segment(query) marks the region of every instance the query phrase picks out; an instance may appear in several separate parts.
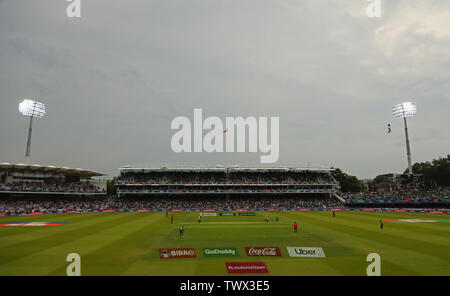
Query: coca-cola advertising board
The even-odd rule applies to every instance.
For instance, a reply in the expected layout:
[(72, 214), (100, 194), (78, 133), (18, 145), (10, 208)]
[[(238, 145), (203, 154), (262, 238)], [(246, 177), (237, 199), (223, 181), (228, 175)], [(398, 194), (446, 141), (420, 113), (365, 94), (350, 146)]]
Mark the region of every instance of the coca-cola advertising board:
[(247, 247), (245, 249), (248, 257), (249, 256), (281, 256), (281, 252), (279, 248), (277, 247)]

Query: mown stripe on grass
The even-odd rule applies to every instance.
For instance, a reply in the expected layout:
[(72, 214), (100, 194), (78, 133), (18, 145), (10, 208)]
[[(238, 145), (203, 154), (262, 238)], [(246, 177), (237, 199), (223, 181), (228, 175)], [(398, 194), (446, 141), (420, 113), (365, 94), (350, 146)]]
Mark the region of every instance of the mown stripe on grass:
[[(163, 216), (159, 214), (149, 213), (140, 213), (131, 217), (128, 222), (115, 225), (117, 226), (89, 237), (82, 238), (77, 241), (77, 245), (83, 244), (89, 242), (88, 246), (79, 251), (83, 261), (83, 275), (121, 275), (134, 261), (138, 260), (142, 253), (149, 250), (138, 246), (141, 242), (149, 237), (151, 237), (156, 225), (163, 220)], [(52, 272), (51, 275), (65, 273), (64, 269), (59, 268)]]
[[(197, 215), (190, 213), (176, 215), (176, 223), (170, 225), (170, 220), (162, 213), (101, 213), (101, 218), (73, 223), (62, 232), (57, 230), (42, 237), (44, 243), (37, 242), (35, 237), (28, 242), (13, 242), (18, 249), (25, 247), (30, 243), (41, 244), (36, 252), (30, 253), (19, 251), (24, 256), (0, 266), (0, 275), (64, 275), (66, 266), (65, 256), (75, 248), (79, 251), (82, 258), (82, 275), (227, 275), (225, 261), (265, 261), (269, 268), (269, 275), (364, 275), (368, 263), (364, 261), (368, 253), (377, 252), (381, 255), (382, 275), (449, 275), (449, 263), (442, 254), (442, 250), (431, 245), (434, 251), (422, 252), (422, 248), (426, 245), (422, 239), (410, 240), (403, 237), (412, 234), (425, 237), (427, 233), (420, 230), (389, 227), (383, 234), (378, 227), (379, 217), (370, 213), (350, 213), (333, 218), (329, 213), (319, 212), (311, 213), (279, 212), (280, 222), (263, 225), (187, 225), (184, 239), (178, 236), (178, 225), (195, 220)], [(237, 247), (241, 256), (221, 259), (200, 257), (193, 259), (159, 259), (157, 247), (194, 247), (199, 253), (201, 247), (213, 246)], [(309, 246), (323, 246), (327, 257), (322, 259), (312, 258), (293, 258), (288, 256), (285, 246)], [(244, 246), (280, 246), (283, 257), (249, 257), (245, 255)], [(67, 241), (60, 244), (54, 244), (51, 235), (65, 236), (64, 232), (68, 232)], [(292, 232), (292, 224), (294, 220), (301, 223), (298, 235)], [(430, 236), (436, 240), (438, 236), (436, 232), (432, 232)], [(15, 249), (8, 246), (7, 250), (11, 255)], [(0, 249), (0, 265), (3, 258)], [(33, 232), (24, 232), (26, 237)], [(85, 227), (96, 229), (91, 231)]]
[[(389, 232), (389, 234), (394, 234), (400, 237), (408, 239), (414, 239), (422, 241), (427, 243), (431, 241), (438, 245), (441, 245), (446, 247), (450, 246), (450, 236), (447, 236), (447, 231), (443, 231), (439, 230), (430, 231), (429, 228), (416, 227), (416, 225), (393, 224), (384, 223), (384, 230)], [(341, 216), (332, 220), (334, 223), (347, 222), (346, 225), (356, 225), (361, 228), (365, 228), (370, 229), (374, 231), (375, 228), (379, 228), (379, 219), (373, 217), (372, 220), (367, 220), (367, 217), (363, 217), (362, 215), (351, 216), (345, 215), (347, 216)], [(327, 219), (326, 216), (322, 218)], [(320, 215), (315, 217), (321, 217)]]
[[(339, 225), (343, 227), (351, 227), (352, 230), (358, 229), (360, 234), (364, 237), (374, 236), (378, 240), (382, 239), (384, 240), (388, 239), (390, 243), (404, 248), (408, 248), (412, 245), (411, 250), (415, 250), (416, 247), (424, 250), (423, 252), (433, 256), (436, 250), (439, 250), (445, 253), (445, 251), (450, 251), (449, 247), (450, 243), (446, 241), (447, 238), (433, 235), (429, 235), (425, 232), (419, 234), (413, 230), (406, 230), (398, 229), (400, 225), (387, 229), (386, 226), (384, 231), (380, 231), (378, 225), (380, 224), (370, 224), (359, 219), (359, 217), (355, 217), (354, 219), (349, 219), (345, 221), (333, 219), (332, 225)], [(315, 216), (310, 218), (314, 220), (329, 221), (325, 217)], [(450, 252), (449, 252), (445, 259), (450, 259)], [(373, 227), (367, 227), (365, 226), (373, 225)]]
[[(30, 217), (28, 216), (23, 216), (30, 219), (22, 219), (22, 217), (17, 217), (14, 219), (8, 219), (8, 221), (1, 221), (0, 223), (5, 222), (15, 222), (19, 221), (28, 222), (58, 222), (60, 221), (73, 223), (84, 222), (101, 217), (102, 213), (88, 213), (86, 214), (69, 214), (47, 215), (45, 217), (41, 217), (46, 215), (43, 215)], [(34, 236), (38, 237), (42, 234), (46, 234), (50, 233), (47, 228), (37, 227), (32, 228), (28, 227), (25, 228), (21, 227), (0, 227), (0, 248), (7, 245), (7, 242), (13, 242), (13, 240), (9, 240), (15, 238), (15, 236), (19, 237), (25, 234), (24, 240)], [(9, 238), (6, 241), (5, 238)]]
[(4, 247), (0, 247), (0, 274), (2, 274), (3, 266), (7, 263), (12, 261), (19, 260), (24, 257), (28, 257), (43, 250), (56, 247), (89, 235), (92, 235), (108, 229), (116, 227), (118, 223), (126, 223), (134, 213), (114, 213), (116, 214), (99, 216), (94, 220), (89, 220), (88, 223), (84, 222), (80, 222), (79, 224), (68, 224), (66, 228), (52, 228), (54, 234), (48, 234), (45, 236), (27, 240)]
[[(137, 246), (141, 251), (139, 260), (134, 260), (131, 264), (127, 265), (127, 269), (122, 272), (122, 275), (163, 275), (167, 276), (182, 275), (197, 275), (197, 271), (198, 265), (201, 260), (199, 257), (195, 258), (177, 259), (168, 259), (164, 260), (159, 258), (159, 248), (177, 248), (188, 247), (197, 248), (199, 241), (195, 245), (188, 239), (180, 238), (178, 232), (179, 223), (184, 225), (184, 221), (189, 221), (188, 215), (178, 220), (178, 224), (169, 224), (167, 220), (158, 221), (154, 226), (151, 235), (145, 237)], [(189, 228), (185, 231), (190, 231)]]
[[(428, 245), (422, 244), (417, 250), (414, 243), (408, 242), (401, 243), (402, 240), (392, 235), (385, 233), (377, 233), (372, 230), (347, 225), (333, 221), (325, 221), (319, 217), (310, 216), (309, 219), (314, 223), (307, 227), (320, 227), (324, 229), (327, 236), (332, 236), (334, 232), (341, 232), (340, 236), (348, 237), (352, 238), (346, 244), (354, 246), (361, 250), (365, 250), (365, 255), (372, 252), (376, 252), (383, 256), (383, 261), (387, 261), (396, 266), (408, 266), (408, 268), (403, 268), (412, 272), (424, 274), (429, 273), (433, 273), (435, 269), (442, 271), (442, 266), (448, 266), (448, 262), (443, 258), (444, 254), (448, 254), (444, 248), (440, 248), (429, 251), (425, 251), (422, 249)], [(411, 264), (402, 264), (400, 265), (393, 262), (398, 262), (403, 258), (407, 258), (406, 262)], [(420, 266), (415, 265), (414, 262), (421, 262)], [(396, 254), (391, 257), (388, 254)], [(410, 274), (408, 271), (404, 274)], [(425, 268), (422, 266), (428, 266)]]

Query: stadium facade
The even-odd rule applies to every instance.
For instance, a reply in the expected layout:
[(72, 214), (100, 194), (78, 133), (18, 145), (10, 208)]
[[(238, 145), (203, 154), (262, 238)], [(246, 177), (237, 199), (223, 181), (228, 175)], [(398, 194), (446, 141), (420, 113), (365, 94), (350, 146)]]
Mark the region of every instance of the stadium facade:
[(332, 198), (338, 189), (338, 184), (331, 174), (331, 169), (327, 168), (281, 167), (225, 167), (221, 166), (213, 167), (162, 166), (146, 167), (132, 167), (128, 166), (119, 168), (119, 176), (115, 183), (118, 189), (118, 196), (138, 195), (142, 196), (159, 195), (211, 195), (220, 196), (227, 195), (252, 196), (285, 195), (294, 196), (317, 195), (323, 197)]
[(0, 163), (0, 195), (4, 197), (57, 196), (85, 196), (106, 195), (106, 181), (91, 179), (94, 177), (104, 176), (104, 174), (79, 168), (74, 168), (50, 166), (46, 166), (35, 164), (20, 164)]

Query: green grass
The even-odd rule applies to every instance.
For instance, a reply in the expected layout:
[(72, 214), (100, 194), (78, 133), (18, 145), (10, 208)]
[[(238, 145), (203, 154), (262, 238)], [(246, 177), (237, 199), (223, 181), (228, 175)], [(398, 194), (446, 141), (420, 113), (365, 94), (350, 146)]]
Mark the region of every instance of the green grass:
[[(81, 257), (81, 275), (227, 275), (225, 262), (240, 261), (263, 261), (267, 263), (269, 275), (365, 275), (368, 264), (365, 257), (373, 251), (381, 256), (381, 275), (450, 275), (450, 223), (402, 223), (384, 222), (384, 232), (379, 229), (379, 219), (434, 218), (448, 219), (449, 215), (402, 213), (349, 212), (338, 212), (334, 219), (329, 212), (293, 212), (259, 213), (254, 217), (202, 217), (202, 224), (197, 223), (198, 213), (174, 213), (174, 224), (162, 213), (146, 213), (124, 212), (120, 213), (96, 213), (49, 215), (13, 217), (0, 217), (0, 222), (70, 222), (66, 225), (43, 227), (0, 227), (0, 275), (65, 275), (67, 266), (66, 257), (69, 253), (78, 253)], [(198, 258), (161, 260), (157, 248), (174, 248), (179, 247), (195, 248)], [(310, 246), (323, 248), (327, 258), (290, 258), (285, 246), (305, 247)], [(282, 257), (247, 257), (244, 248), (250, 246), (279, 246), (282, 253)], [(208, 247), (237, 247), (239, 252), (239, 257), (204, 257), (200, 250)], [(265, 214), (273, 219), (275, 215), (281, 218), (279, 222), (264, 223)], [(301, 225), (298, 233), (293, 233), (292, 225), (295, 220)], [(180, 238), (178, 232), (180, 222), (185, 228), (185, 236)], [(237, 224), (223, 224), (223, 222), (234, 222)], [(244, 222), (257, 222), (252, 224)]]

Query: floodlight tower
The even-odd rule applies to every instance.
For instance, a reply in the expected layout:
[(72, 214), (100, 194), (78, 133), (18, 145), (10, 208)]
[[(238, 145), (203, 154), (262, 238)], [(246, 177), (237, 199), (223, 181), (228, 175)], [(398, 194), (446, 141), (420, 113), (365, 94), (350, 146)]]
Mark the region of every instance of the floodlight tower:
[(406, 141), (407, 156), (408, 164), (408, 170), (409, 174), (412, 174), (411, 156), (409, 140), (407, 124), (406, 118), (411, 117), (415, 115), (417, 110), (416, 105), (410, 102), (403, 102), (405, 103), (398, 104), (393, 106), (392, 115), (396, 118), (403, 118), (404, 120), (405, 133)]
[(19, 105), (19, 111), (22, 115), (29, 116), (30, 118), (29, 124), (28, 137), (26, 151), (26, 161), (27, 165), (29, 163), (30, 155), (31, 141), (32, 127), (33, 117), (40, 118), (44, 117), (46, 113), (46, 109), (45, 104), (35, 101), (27, 99), (24, 99)]

